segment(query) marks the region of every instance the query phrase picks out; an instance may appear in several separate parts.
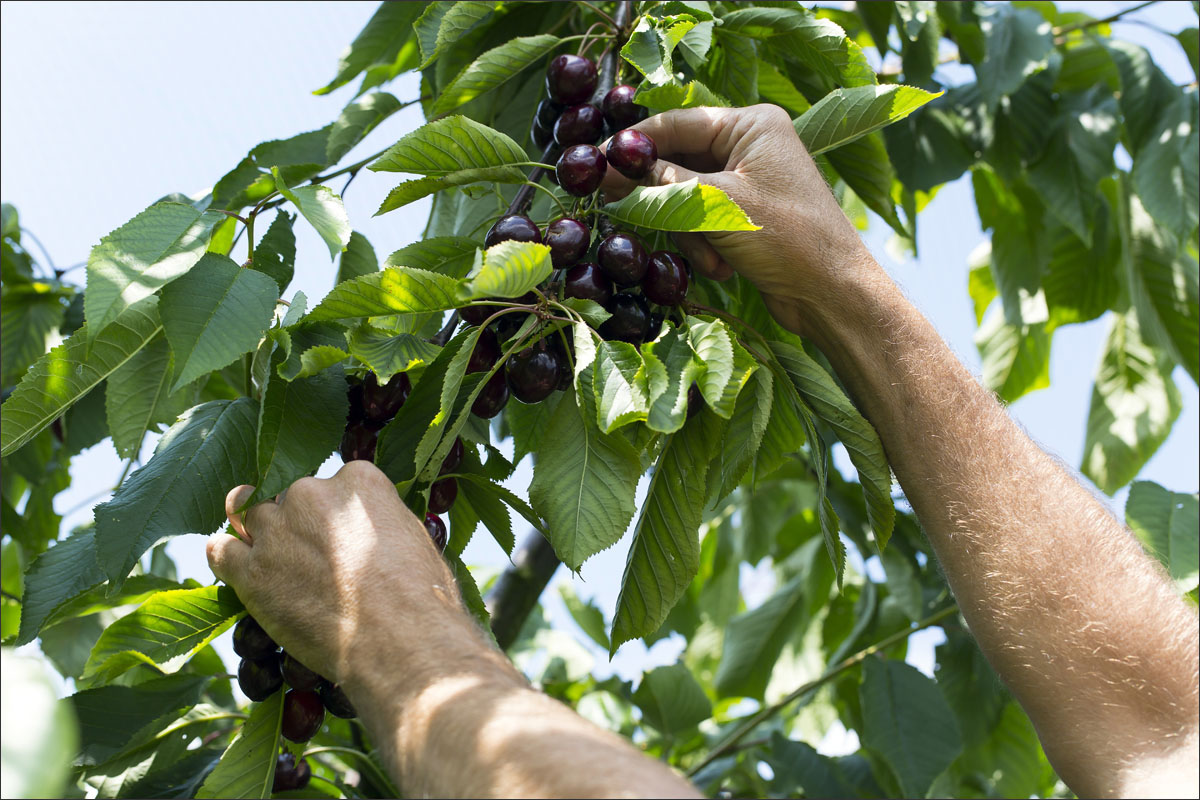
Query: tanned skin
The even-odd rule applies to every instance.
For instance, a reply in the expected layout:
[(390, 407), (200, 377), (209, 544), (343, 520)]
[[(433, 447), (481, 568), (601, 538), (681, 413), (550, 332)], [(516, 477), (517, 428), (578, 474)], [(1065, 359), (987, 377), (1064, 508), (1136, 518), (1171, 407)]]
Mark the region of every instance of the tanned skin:
[[(1200, 761), (1200, 641), (1196, 616), (1133, 537), (1062, 465), (1039, 449), (971, 375), (866, 250), (780, 108), (762, 104), (748, 109), (687, 109), (656, 115), (635, 126), (655, 139), (661, 160), (642, 184), (663, 184), (697, 178), (728, 193), (763, 230), (752, 232), (680, 235), (677, 241), (701, 274), (720, 281), (737, 271), (757, 287), (778, 323), (819, 346), (881, 437), (892, 467), (928, 536), (980, 649), (1028, 713), (1058, 774), (1078, 796), (1197, 796)], [(252, 488), (236, 487), (227, 499), (232, 525), (247, 541), (218, 533), (209, 541), (209, 562), (275, 640), (314, 669), (341, 680), (406, 794), (454, 796), (696, 796), (692, 786), (621, 739), (597, 728), (530, 688), (502, 654), (490, 647), (463, 609), (449, 572), (384, 475), (365, 462), (351, 462), (330, 480), (302, 479), (278, 502), (253, 506), (244, 519), (232, 513)], [(634, 186), (610, 169), (604, 189), (615, 198)]]

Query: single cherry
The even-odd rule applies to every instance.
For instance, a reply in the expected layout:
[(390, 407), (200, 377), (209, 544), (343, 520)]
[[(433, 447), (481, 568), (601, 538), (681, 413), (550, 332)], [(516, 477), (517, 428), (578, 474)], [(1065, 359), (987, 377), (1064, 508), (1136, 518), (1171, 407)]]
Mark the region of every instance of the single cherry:
[(290, 654), (284, 653), (281, 668), (283, 680), (293, 689), (309, 690), (316, 689), (322, 679), (319, 674), (305, 666)]
[(428, 508), (429, 513), (440, 514), (448, 512), (456, 499), (458, 491), (457, 482), (454, 478), (444, 478), (434, 482), (430, 489)]
[(687, 418), (690, 419), (704, 407), (704, 399), (701, 391), (696, 383), (692, 383), (687, 392)]
[(618, 340), (636, 344), (644, 341), (650, 325), (650, 318), (649, 306), (644, 297), (626, 292), (619, 292), (613, 296), (606, 308), (613, 315), (599, 327), (598, 331), (605, 340)]
[(625, 177), (638, 181), (647, 174), (657, 161), (657, 149), (653, 140), (642, 132), (631, 129), (624, 129), (614, 134), (606, 150), (608, 163)]
[(555, 123), (566, 107), (546, 97), (538, 103), (533, 120), (543, 127), (548, 130), (552, 130)]
[(558, 119), (553, 128), (554, 140), (561, 148), (579, 144), (595, 144), (600, 140), (603, 133), (604, 121), (603, 115), (599, 108), (590, 104), (582, 104), (568, 107)]
[(284, 737), (294, 742), (307, 742), (319, 731), (324, 721), (325, 710), (321, 697), (316, 691), (291, 689), (285, 693), (282, 713), (281, 732)]
[(496, 416), (505, 406), (509, 397), (509, 391), (504, 371), (499, 369), (486, 383), (472, 405), (472, 413), (483, 419), (490, 419)]
[(537, 403), (549, 396), (557, 388), (559, 381), (560, 360), (557, 353), (548, 346), (547, 342), (543, 339), (509, 358), (505, 365), (505, 376), (511, 393), (520, 401), (527, 404)]
[(650, 316), (648, 331), (644, 340), (648, 342), (655, 340), (661, 332), (664, 321), (664, 316), (662, 313), (654, 312)]
[(627, 84), (623, 84), (614, 87), (606, 94), (602, 102), (602, 110), (606, 120), (612, 130), (617, 131), (631, 126), (644, 119), (648, 116), (648, 109), (634, 102), (636, 88)]
[(466, 373), (487, 372), (500, 358), (501, 352), (496, 333), (490, 326), (481, 330), (468, 362)]
[(357, 716), (356, 710), (340, 686), (326, 680), (321, 683), (319, 691), (322, 700), (327, 711), (335, 716), (345, 719), (353, 718)]
[(489, 317), (499, 309), (496, 305), (476, 304), (463, 307), (458, 310), (460, 317), (470, 325), (478, 326), (483, 324)]
[(440, 470), (439, 474), (445, 474), (455, 472), (461, 464), (465, 456), (465, 447), (460, 437), (456, 439), (444, 460)]
[(578, 220), (564, 217), (551, 222), (547, 227), (543, 239), (544, 243), (550, 247), (551, 260), (554, 268), (564, 268), (576, 263), (587, 251), (590, 241), (590, 228), (584, 223)]
[(548, 128), (543, 126), (536, 117), (532, 121), (530, 127), (530, 136), (531, 140), (537, 148), (544, 150), (553, 140), (553, 127)]
[(571, 195), (581, 197), (591, 194), (600, 186), (607, 168), (607, 162), (603, 153), (595, 146), (588, 144), (580, 144), (565, 148), (562, 155), (557, 161), (555, 173), (559, 184), (564, 191)]
[(551, 347), (558, 355), (560, 366), (558, 383), (556, 389), (565, 390), (571, 386), (574, 378), (572, 366), (573, 345), (567, 343), (569, 339), (565, 340), (559, 332), (548, 337)]
[(600, 267), (610, 280), (622, 287), (632, 286), (640, 282), (646, 273), (649, 261), (646, 251), (638, 239), (630, 235), (617, 233), (606, 237), (598, 247), (597, 258)]
[(253, 659), (243, 658), (239, 664), (238, 671), (238, 684), (244, 694), (251, 700), (257, 702), (265, 700), (281, 688), (283, 679), (280, 668), (280, 660), (277, 654), (273, 653), (265, 658), (259, 659)]
[(489, 230), (485, 238), (485, 247), (489, 248), (496, 244), (506, 241), (514, 241), (538, 243), (542, 241), (540, 231), (536, 224), (527, 216), (517, 214), (502, 216)]
[(613, 291), (611, 282), (596, 263), (584, 262), (574, 266), (566, 273), (564, 287), (565, 296), (582, 299), (592, 300), (602, 305), (606, 304), (612, 297)]
[(444, 551), (448, 541), (448, 533), (445, 524), (440, 517), (434, 514), (427, 513), (425, 517), (425, 525), (427, 532), (436, 548), (440, 551)]
[(348, 426), (345, 431), (341, 443), (339, 451), (344, 462), (359, 460), (373, 461), (378, 434), (383, 424), (364, 421)]
[(363, 411), (365, 419), (370, 422), (382, 423), (391, 420), (402, 406), (411, 391), (411, 382), (406, 373), (398, 373), (382, 386), (378, 383), (377, 375), (369, 372), (363, 382)]
[(307, 786), (311, 777), (311, 768), (306, 760), (302, 759), (297, 763), (293, 754), (289, 752), (278, 754), (272, 786), (272, 792), (279, 792), (300, 790)]
[(361, 379), (350, 375), (346, 375), (346, 380), (348, 384), (347, 394), (348, 402), (347, 424), (364, 420), (363, 399), (364, 401), (364, 389)]
[(573, 105), (585, 102), (590, 98), (596, 87), (598, 76), (596, 65), (592, 60), (575, 55), (564, 54), (554, 57), (548, 66), (545, 80), (547, 93), (553, 101), (565, 105)]
[(688, 288), (688, 277), (685, 259), (669, 251), (657, 251), (651, 254), (648, 269), (642, 280), (642, 291), (649, 300), (660, 305), (672, 306), (684, 301)]
[(274, 641), (261, 627), (253, 617), (247, 615), (240, 620), (234, 628), (233, 637), (233, 648), (236, 654), (246, 659), (263, 659), (276, 653), (278, 646)]

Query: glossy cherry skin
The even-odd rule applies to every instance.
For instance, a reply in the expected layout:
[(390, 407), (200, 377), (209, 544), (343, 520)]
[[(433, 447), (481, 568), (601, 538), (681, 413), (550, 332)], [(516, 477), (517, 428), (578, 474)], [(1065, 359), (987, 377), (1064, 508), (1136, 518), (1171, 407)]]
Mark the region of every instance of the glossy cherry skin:
[(408, 397), (411, 389), (411, 381), (405, 372), (394, 375), (385, 385), (380, 385), (374, 373), (368, 373), (363, 382), (362, 408), (365, 419), (371, 422), (383, 423), (394, 417)]
[(439, 474), (445, 474), (455, 472), (461, 464), (465, 456), (465, 447), (460, 437), (456, 438), (454, 443), (443, 461)]
[(636, 93), (636, 88), (627, 84), (623, 84), (614, 87), (606, 94), (602, 102), (602, 111), (608, 124), (614, 132), (631, 126), (644, 119), (648, 116), (648, 108), (635, 103), (633, 99)]
[(653, 311), (650, 316), (648, 330), (645, 339), (647, 342), (655, 340), (661, 332), (664, 321), (664, 315)]
[(573, 105), (584, 102), (591, 97), (596, 87), (598, 76), (596, 64), (591, 59), (569, 54), (564, 54), (554, 57), (548, 66), (546, 76), (546, 90), (551, 100), (564, 105)]
[(307, 742), (319, 731), (324, 721), (325, 709), (321, 697), (316, 691), (291, 689), (284, 696), (281, 729), (282, 736), (294, 742)]
[(562, 155), (557, 161), (555, 173), (560, 187), (569, 194), (579, 197), (588, 196), (600, 186), (607, 168), (606, 156), (596, 147), (586, 143), (565, 148)]
[(378, 434), (382, 424), (364, 421), (348, 426), (345, 431), (341, 443), (339, 451), (344, 462), (359, 460), (373, 461)]
[(535, 116), (531, 123), (530, 128), (530, 138), (536, 147), (543, 150), (554, 141), (553, 127), (544, 127)]
[(321, 676), (301, 663), (290, 654), (284, 653), (281, 668), (283, 679), (292, 689), (309, 690), (316, 689), (322, 680)]
[(630, 235), (617, 233), (606, 237), (599, 246), (597, 253), (597, 259), (602, 270), (608, 278), (618, 285), (624, 287), (632, 286), (640, 282), (646, 274), (649, 262), (648, 255), (639, 240)]
[(595, 144), (601, 139), (604, 128), (604, 117), (599, 108), (588, 103), (572, 106), (565, 110), (554, 125), (554, 140), (561, 148), (579, 144)]
[(499, 307), (492, 305), (477, 304), (464, 307), (458, 310), (460, 317), (470, 325), (478, 326), (483, 324), (489, 317), (499, 309)]
[(436, 481), (432, 484), (429, 497), (428, 513), (441, 514), (449, 511), (457, 496), (457, 481), (453, 478), (445, 478)]
[(552, 130), (555, 123), (566, 107), (548, 98), (545, 98), (539, 102), (535, 112), (534, 121), (547, 130)]
[(631, 129), (625, 129), (614, 134), (606, 150), (606, 156), (609, 164), (624, 176), (633, 180), (639, 180), (649, 173), (657, 160), (657, 149), (653, 140), (642, 132)]
[(253, 617), (247, 615), (237, 623), (234, 629), (232, 642), (235, 653), (243, 658), (252, 659), (263, 659), (276, 653), (278, 646), (274, 641), (261, 627)]
[(575, 219), (564, 217), (551, 222), (545, 230), (543, 241), (550, 249), (552, 263), (555, 268), (566, 268), (579, 261), (587, 251), (590, 241), (591, 229), (584, 223)]
[(345, 719), (353, 718), (357, 716), (356, 710), (340, 685), (332, 683), (327, 680), (323, 680), (318, 690), (327, 711), (337, 717)]
[(509, 397), (509, 391), (504, 371), (499, 369), (488, 381), (472, 405), (472, 413), (483, 419), (490, 419), (499, 414), (506, 404)]
[(618, 340), (636, 344), (644, 341), (650, 325), (650, 317), (649, 306), (644, 297), (626, 292), (619, 292), (613, 296), (606, 308), (613, 315), (599, 327), (598, 331), (605, 340)]
[(573, 353), (573, 347), (565, 343), (563, 337), (559, 332), (548, 337), (551, 347), (558, 355), (560, 366), (558, 383), (556, 389), (565, 390), (570, 387), (573, 381), (572, 360), (568, 355), (569, 351)]
[(501, 352), (496, 333), (490, 326), (481, 330), (473, 351), (468, 361), (466, 373), (486, 372), (500, 359)]
[(238, 684), (241, 688), (244, 695), (257, 703), (262, 701), (279, 691), (279, 687), (283, 685), (283, 676), (279, 671), (279, 656), (273, 653), (265, 658), (243, 658), (238, 667)]
[(445, 525), (441, 518), (435, 514), (427, 513), (424, 522), (427, 531), (435, 547), (440, 551), (444, 551), (448, 541), (448, 532)]
[(306, 760), (302, 759), (297, 763), (293, 754), (289, 752), (278, 754), (272, 786), (272, 792), (292, 791), (302, 789), (308, 785), (311, 777), (311, 768)]
[(689, 283), (686, 262), (676, 254), (666, 251), (657, 251), (652, 253), (647, 271), (642, 280), (642, 291), (649, 300), (659, 305), (672, 306), (682, 302), (686, 295)]
[(490, 247), (505, 241), (514, 241), (538, 243), (542, 242), (541, 233), (537, 225), (528, 217), (523, 215), (514, 214), (501, 217), (489, 230), (485, 238), (485, 247)]
[(539, 403), (549, 397), (554, 390), (558, 388), (559, 370), (562, 366), (558, 355), (544, 339), (509, 357), (504, 366), (504, 376), (508, 383), (508, 389), (512, 395), (523, 403)]
[(603, 305), (609, 301), (613, 294), (612, 283), (596, 263), (584, 262), (574, 266), (565, 274), (564, 295), (568, 297), (591, 300)]

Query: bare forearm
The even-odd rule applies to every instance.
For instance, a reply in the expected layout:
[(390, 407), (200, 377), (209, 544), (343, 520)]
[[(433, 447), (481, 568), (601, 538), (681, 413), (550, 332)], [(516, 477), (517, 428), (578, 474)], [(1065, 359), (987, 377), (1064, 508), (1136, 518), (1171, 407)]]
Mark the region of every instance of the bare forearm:
[[(1001, 406), (969, 374), (922, 315), (907, 302), (881, 269), (858, 272), (870, 276), (833, 320), (820, 325), (819, 344), (881, 437), (890, 461), (941, 562), (965, 616), (986, 655), (1029, 712), (1062, 776), (1080, 793), (1110, 793), (1119, 787), (1124, 758), (1137, 744), (1128, 737), (1156, 738), (1166, 746), (1195, 730), (1197, 711), (1197, 632), (1195, 615), (1182, 603), (1130, 534), (1075, 480), (1011, 421)], [(1112, 772), (1097, 771), (1097, 760), (1111, 765)]]

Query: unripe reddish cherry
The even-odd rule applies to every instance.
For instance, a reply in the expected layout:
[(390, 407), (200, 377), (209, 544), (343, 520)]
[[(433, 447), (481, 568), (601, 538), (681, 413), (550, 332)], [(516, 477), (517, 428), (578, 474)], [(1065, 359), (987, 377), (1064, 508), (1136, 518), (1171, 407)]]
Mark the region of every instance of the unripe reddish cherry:
[(612, 283), (603, 273), (597, 264), (589, 262), (584, 262), (574, 266), (566, 273), (564, 285), (564, 295), (568, 297), (591, 300), (604, 306), (612, 296), (613, 292)]
[(586, 252), (590, 241), (590, 228), (584, 223), (575, 219), (564, 217), (551, 222), (547, 227), (543, 239), (544, 243), (549, 246), (553, 267), (564, 268), (576, 263)]
[(325, 679), (318, 690), (327, 711), (335, 716), (345, 719), (353, 718), (357, 716), (356, 710), (340, 686)]
[(278, 754), (272, 786), (272, 792), (279, 792), (300, 790), (307, 786), (311, 777), (311, 769), (307, 761), (303, 758), (297, 763), (293, 754), (289, 752)]
[(606, 150), (607, 162), (624, 176), (633, 180), (639, 180), (647, 175), (657, 160), (657, 149), (653, 140), (642, 132), (631, 129), (625, 129), (614, 134)]
[(435, 514), (427, 513), (424, 521), (427, 532), (436, 548), (440, 551), (444, 551), (448, 541), (448, 533), (445, 525), (441, 518)]
[(240, 620), (234, 628), (233, 637), (233, 648), (235, 653), (243, 658), (254, 659), (262, 659), (275, 654), (278, 649), (278, 645), (274, 641), (261, 627), (253, 617), (247, 615)]
[(471, 411), (475, 415), (484, 419), (490, 419), (499, 414), (506, 404), (509, 397), (509, 391), (503, 370), (498, 370), (487, 382), (473, 403)]
[(591, 194), (600, 186), (607, 168), (605, 156), (597, 147), (587, 144), (581, 144), (566, 148), (557, 162), (555, 172), (560, 187), (569, 194), (580, 197)]
[(307, 742), (319, 731), (324, 721), (325, 710), (321, 697), (316, 691), (291, 689), (284, 696), (281, 726), (281, 732), (284, 737), (294, 742)]
[(557, 353), (548, 346), (544, 339), (511, 356), (505, 365), (505, 374), (510, 391), (519, 401), (528, 404), (540, 402), (550, 395), (557, 387), (559, 382), (560, 359)]
[(505, 241), (514, 241), (538, 243), (542, 241), (540, 231), (536, 224), (527, 216), (517, 214), (502, 216), (489, 230), (485, 238), (485, 247), (490, 247)]
[(316, 689), (322, 680), (321, 676), (301, 663), (290, 654), (285, 652), (281, 667), (283, 680), (293, 689), (308, 690)]
[(599, 141), (603, 133), (604, 120), (602, 112), (596, 106), (588, 104), (580, 104), (568, 108), (560, 115), (553, 128), (554, 140), (561, 148), (579, 144), (594, 144)]
[(631, 235), (617, 233), (606, 237), (598, 247), (597, 259), (602, 270), (616, 285), (627, 287), (639, 283), (646, 273), (649, 261), (648, 256), (640, 241)]
[(635, 87), (627, 84), (623, 84), (613, 87), (605, 96), (602, 103), (602, 110), (606, 120), (612, 130), (617, 131), (631, 126), (644, 119), (648, 116), (648, 109), (634, 102), (636, 91)]
[(642, 291), (649, 300), (660, 305), (677, 305), (685, 298), (688, 287), (687, 269), (684, 260), (675, 254), (667, 251), (656, 251), (651, 255), (647, 271), (642, 280)]
[(428, 508), (429, 513), (440, 514), (448, 512), (458, 495), (457, 482), (454, 478), (444, 478), (434, 482), (430, 489)]
[(596, 65), (592, 60), (575, 55), (564, 54), (554, 57), (548, 66), (545, 80), (547, 93), (553, 101), (565, 105), (573, 105), (587, 101), (595, 90), (598, 78)]
[(644, 297), (626, 292), (619, 292), (613, 296), (606, 308), (612, 316), (599, 327), (598, 331), (605, 340), (618, 340), (636, 344), (644, 341), (650, 325), (650, 317), (649, 306)]

